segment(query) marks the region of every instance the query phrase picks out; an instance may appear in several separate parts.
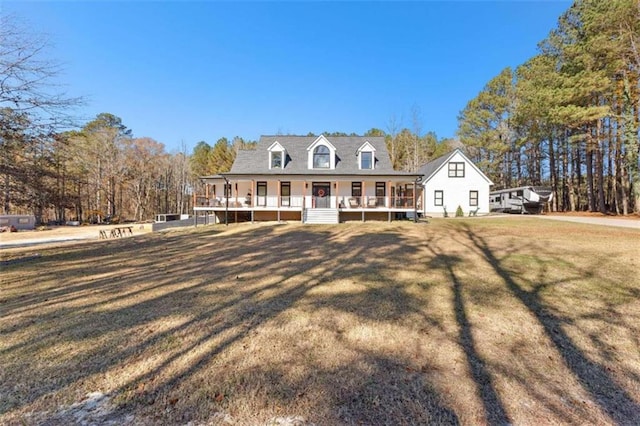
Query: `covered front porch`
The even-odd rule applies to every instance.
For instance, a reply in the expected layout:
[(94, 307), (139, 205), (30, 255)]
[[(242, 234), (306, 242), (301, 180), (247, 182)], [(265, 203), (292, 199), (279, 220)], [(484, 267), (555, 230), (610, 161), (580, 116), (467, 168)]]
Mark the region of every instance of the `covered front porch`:
[(393, 220), (409, 216), (415, 219), (419, 204), (419, 195), (420, 187), (415, 181), (383, 179), (367, 180), (360, 176), (328, 179), (324, 176), (311, 178), (287, 179), (275, 179), (271, 176), (247, 178), (224, 176), (203, 177), (204, 194), (194, 194), (194, 214), (199, 215), (214, 215), (216, 222), (278, 220), (298, 220), (309, 224), (321, 209), (335, 212), (336, 222), (343, 222), (349, 220)]

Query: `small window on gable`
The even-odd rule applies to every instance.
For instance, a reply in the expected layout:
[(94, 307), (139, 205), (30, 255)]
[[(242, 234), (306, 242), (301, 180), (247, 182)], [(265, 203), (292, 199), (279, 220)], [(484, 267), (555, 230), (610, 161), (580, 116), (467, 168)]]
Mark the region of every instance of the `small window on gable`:
[(464, 178), (465, 176), (465, 163), (463, 162), (451, 162), (449, 163), (448, 164), (448, 175), (449, 177), (460, 178)]
[(274, 151), (270, 153), (271, 157), (270, 168), (273, 169), (279, 169), (283, 168), (283, 154), (285, 154), (281, 151)]
[(330, 168), (330, 151), (328, 147), (323, 145), (319, 145), (314, 149), (313, 156), (313, 168)]
[(373, 169), (373, 152), (369, 151), (362, 151), (360, 154), (360, 169)]

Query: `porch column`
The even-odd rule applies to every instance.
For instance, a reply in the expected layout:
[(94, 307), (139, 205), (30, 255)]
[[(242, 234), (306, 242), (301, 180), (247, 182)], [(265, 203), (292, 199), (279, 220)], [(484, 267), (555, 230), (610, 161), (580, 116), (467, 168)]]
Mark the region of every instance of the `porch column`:
[[(234, 183), (235, 197), (235, 202), (237, 203), (239, 193), (238, 192), (238, 183), (236, 182)], [(234, 206), (237, 206), (235, 203)]]
[(335, 183), (336, 194), (335, 196), (336, 204), (336, 208), (339, 208), (340, 205), (338, 200), (339, 188), (339, 183), (337, 180)]
[(238, 184), (237, 180), (234, 184), (235, 194), (235, 200), (234, 204), (235, 210), (234, 208), (235, 214), (235, 222), (237, 225), (238, 221)]
[(418, 221), (418, 185), (414, 179), (413, 184), (413, 223), (419, 222)]
[(254, 206), (256, 206), (257, 200), (257, 196), (255, 188), (255, 181), (253, 178), (250, 183), (250, 191), (251, 195), (250, 200), (250, 205), (248, 206), (250, 209), (250, 216), (251, 222), (253, 225), (254, 221), (254, 210), (255, 212)]
[(362, 184), (362, 198), (361, 202), (362, 214), (362, 222), (365, 222), (365, 209), (367, 205), (368, 198), (369, 197), (365, 195), (366, 193), (366, 183), (363, 179)]
[(302, 190), (303, 188), (302, 197), (303, 197), (302, 202), (302, 208), (304, 212), (306, 201), (306, 194), (307, 184), (306, 179), (303, 183)]
[(278, 210), (281, 206), (281, 182), (279, 179), (277, 182), (277, 204)]
[[(363, 179), (362, 184), (362, 191), (360, 203), (361, 203), (361, 207), (365, 208), (364, 207), (366, 206), (366, 183)], [(363, 216), (364, 218), (364, 215)], [(364, 219), (363, 220), (364, 222)]]
[(388, 181), (387, 183), (386, 194), (387, 202), (387, 206), (388, 208), (392, 208), (393, 206), (391, 198), (391, 181)]
[(281, 181), (277, 179), (277, 188), (276, 192), (277, 196), (277, 220), (279, 224), (281, 220), (281, 214), (280, 210), (281, 204)]

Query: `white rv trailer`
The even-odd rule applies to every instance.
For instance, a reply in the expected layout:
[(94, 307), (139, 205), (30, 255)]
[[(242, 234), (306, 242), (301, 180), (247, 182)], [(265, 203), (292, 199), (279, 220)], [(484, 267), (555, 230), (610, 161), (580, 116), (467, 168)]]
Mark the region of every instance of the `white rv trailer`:
[(510, 188), (490, 192), (489, 203), (490, 211), (495, 212), (530, 214), (539, 214), (547, 203), (551, 202), (553, 197), (553, 193), (551, 189), (547, 187), (529, 186), (524, 187)]
[(0, 228), (5, 229), (26, 230), (31, 230), (35, 229), (36, 221), (34, 215), (0, 215)]

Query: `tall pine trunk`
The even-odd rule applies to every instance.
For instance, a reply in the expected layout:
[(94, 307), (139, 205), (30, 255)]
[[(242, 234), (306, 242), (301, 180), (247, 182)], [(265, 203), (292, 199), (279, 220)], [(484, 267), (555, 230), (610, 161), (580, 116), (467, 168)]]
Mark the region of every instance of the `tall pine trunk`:
[(593, 145), (591, 140), (587, 140), (586, 147), (586, 154), (585, 159), (587, 186), (587, 194), (588, 210), (592, 212), (596, 212), (596, 200), (594, 192), (593, 160), (594, 155)]
[(606, 207), (604, 185), (604, 152), (601, 138), (602, 120), (597, 120), (595, 145), (596, 147), (596, 174), (598, 193), (597, 201), (598, 207), (598, 211), (602, 213), (606, 213)]
[(557, 178), (558, 174), (557, 170), (554, 145), (554, 138), (552, 132), (548, 139), (549, 147), (548, 151), (549, 155), (550, 184), (554, 195), (552, 201), (551, 207), (552, 211), (558, 211), (558, 191)]

